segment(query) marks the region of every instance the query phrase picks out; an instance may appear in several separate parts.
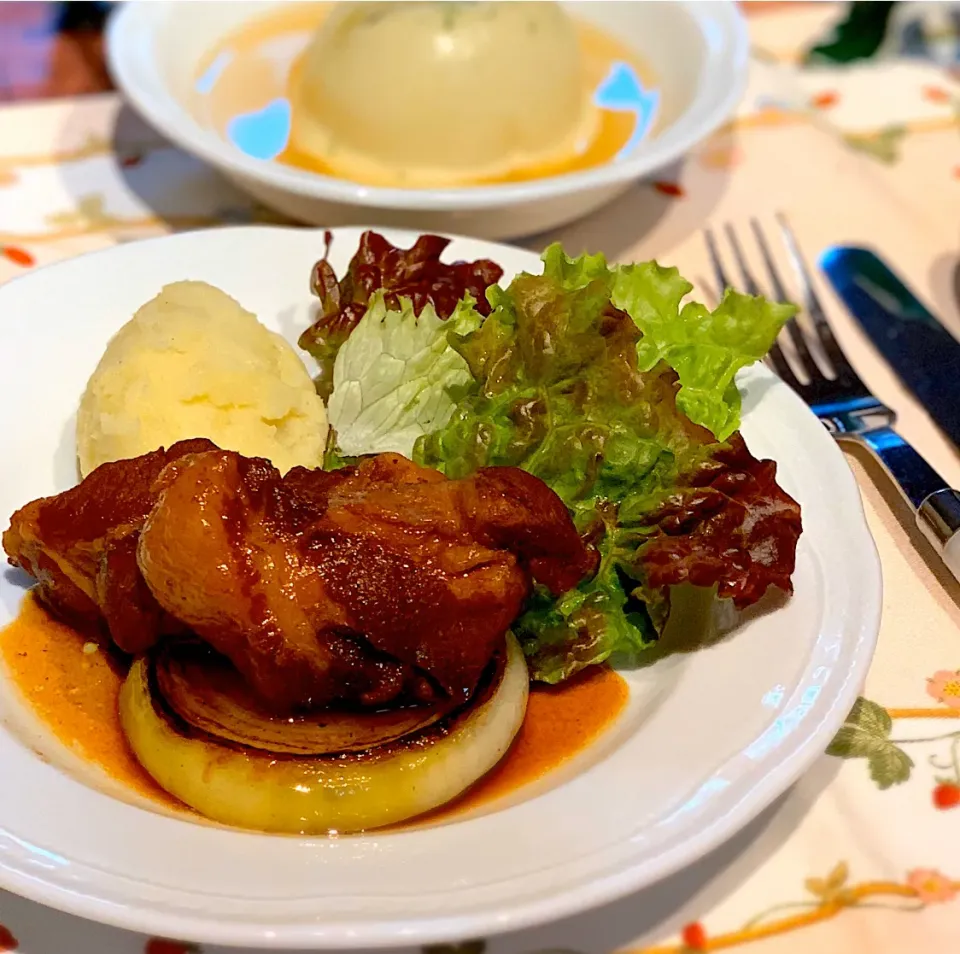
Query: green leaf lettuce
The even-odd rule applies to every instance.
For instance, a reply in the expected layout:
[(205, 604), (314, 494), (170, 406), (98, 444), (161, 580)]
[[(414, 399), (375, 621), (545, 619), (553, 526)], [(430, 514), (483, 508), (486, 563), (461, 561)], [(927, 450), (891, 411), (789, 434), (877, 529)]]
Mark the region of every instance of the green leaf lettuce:
[[(773, 463), (754, 460), (737, 434), (740, 403), (734, 380), (736, 371), (764, 354), (791, 310), (729, 291), (716, 311), (680, 303), (691, 287), (676, 271), (653, 263), (609, 268), (601, 254), (569, 259), (556, 244), (545, 251), (543, 275), (519, 274), (507, 289), (492, 286), (486, 295), (494, 310), (477, 330), (449, 330), (449, 343), (465, 359), (475, 382), (444, 426), (417, 439), (414, 458), (458, 478), (483, 466), (516, 465), (542, 479), (566, 502), (580, 531), (594, 543), (602, 556), (598, 573), (558, 599), (539, 588), (514, 628), (525, 645), (535, 678), (554, 682), (616, 653), (634, 657), (662, 633), (669, 613), (670, 584), (720, 585), (720, 593), (744, 604), (759, 598), (769, 582), (788, 586), (800, 516), (797, 506), (775, 485)], [(775, 517), (761, 527), (748, 515), (765, 507)]]
[(338, 351), (333, 370), (333, 388), (328, 404), (329, 421), (335, 434), (337, 454), (347, 457), (391, 451), (411, 455), (415, 441), (421, 436), (446, 425), (459, 397), (473, 382), (467, 363), (448, 343), (448, 330), (465, 335), (479, 328), (482, 319), (467, 296), (446, 322), (440, 319), (429, 302), (417, 317), (410, 301), (403, 297), (397, 310), (387, 309), (382, 293), (376, 293), (362, 319)]

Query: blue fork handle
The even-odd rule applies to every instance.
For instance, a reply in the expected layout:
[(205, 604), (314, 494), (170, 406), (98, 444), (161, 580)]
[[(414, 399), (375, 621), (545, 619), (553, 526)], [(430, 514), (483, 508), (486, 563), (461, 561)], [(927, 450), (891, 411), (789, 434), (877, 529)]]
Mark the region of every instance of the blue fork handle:
[(905, 440), (890, 427), (881, 427), (857, 434), (842, 435), (841, 439), (857, 440), (868, 448), (895, 482), (915, 512), (918, 527), (933, 545), (954, 577), (960, 581), (960, 492), (950, 487), (937, 471)]

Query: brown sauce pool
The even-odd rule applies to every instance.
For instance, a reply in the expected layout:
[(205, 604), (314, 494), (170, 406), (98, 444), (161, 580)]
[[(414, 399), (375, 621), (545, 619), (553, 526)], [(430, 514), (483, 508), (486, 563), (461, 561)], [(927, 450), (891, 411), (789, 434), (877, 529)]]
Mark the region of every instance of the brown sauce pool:
[[(30, 594), (23, 602), (17, 619), (0, 632), (0, 662), (37, 717), (67, 748), (137, 793), (175, 810), (192, 811), (159, 787), (137, 761), (128, 746), (119, 722), (118, 695), (125, 674), (107, 652), (93, 645), (72, 628), (52, 618)], [(595, 741), (623, 710), (628, 697), (628, 686), (620, 676), (605, 667), (596, 667), (558, 687), (534, 686), (531, 690), (525, 721), (507, 756), (489, 773), (455, 802), (402, 826), (444, 820), (501, 797), (541, 778)]]

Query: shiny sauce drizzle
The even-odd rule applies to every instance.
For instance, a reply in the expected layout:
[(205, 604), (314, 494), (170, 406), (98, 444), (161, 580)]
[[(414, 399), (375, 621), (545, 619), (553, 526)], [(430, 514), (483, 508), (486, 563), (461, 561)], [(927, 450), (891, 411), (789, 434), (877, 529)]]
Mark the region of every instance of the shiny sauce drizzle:
[(38, 602), (32, 594), (23, 601), (17, 620), (0, 632), (0, 656), (6, 673), (40, 721), (70, 750), (139, 794), (161, 802), (168, 806), (182, 807), (180, 802), (161, 789), (135, 758), (120, 727), (118, 708), (119, 692), (125, 673), (109, 652), (91, 643), (73, 628), (54, 619)]
[[(118, 712), (119, 692), (125, 673), (109, 652), (88, 642), (80, 633), (50, 616), (31, 594), (23, 602), (18, 618), (0, 633), (0, 657), (4, 669), (34, 713), (64, 746), (135, 792), (169, 807), (190, 811), (155, 783), (131, 752), (121, 729)], [(617, 718), (627, 702), (628, 688), (622, 677), (604, 667), (596, 667), (558, 687), (533, 686), (525, 721), (511, 749), (497, 767), (454, 802), (401, 827), (437, 821), (463, 813), (508, 794), (540, 778), (591, 744)]]

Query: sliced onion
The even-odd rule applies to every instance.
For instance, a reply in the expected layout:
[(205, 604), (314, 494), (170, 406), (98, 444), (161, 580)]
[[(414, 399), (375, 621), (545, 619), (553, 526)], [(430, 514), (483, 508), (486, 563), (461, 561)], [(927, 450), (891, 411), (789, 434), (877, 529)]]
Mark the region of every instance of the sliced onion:
[(381, 711), (359, 710), (320, 710), (311, 714), (288, 717), (278, 716), (264, 709), (234, 666), (200, 642), (167, 641), (156, 653), (151, 670), (157, 694), (178, 717), (194, 729), (218, 739), (269, 752), (305, 756), (364, 751), (394, 741), (438, 722), (457, 708), (457, 702), (451, 699), (432, 706), (420, 705)]
[[(504, 756), (523, 722), (528, 696), (528, 673), (523, 653), (510, 633), (490, 675), (468, 704), (451, 712), (402, 710), (379, 725), (356, 714), (330, 714), (322, 719), (291, 724), (257, 712), (219, 671), (198, 672), (198, 659), (163, 660), (162, 675), (155, 655), (135, 660), (119, 695), (121, 724), (137, 758), (163, 788), (208, 818), (225, 824), (271, 832), (310, 834), (357, 831), (401, 822), (449, 802), (489, 771)], [(292, 754), (333, 741), (340, 747), (306, 756)], [(362, 738), (386, 739), (361, 751), (354, 747)], [(294, 730), (285, 747), (278, 740), (285, 725)], [(191, 696), (191, 681), (201, 690)]]

